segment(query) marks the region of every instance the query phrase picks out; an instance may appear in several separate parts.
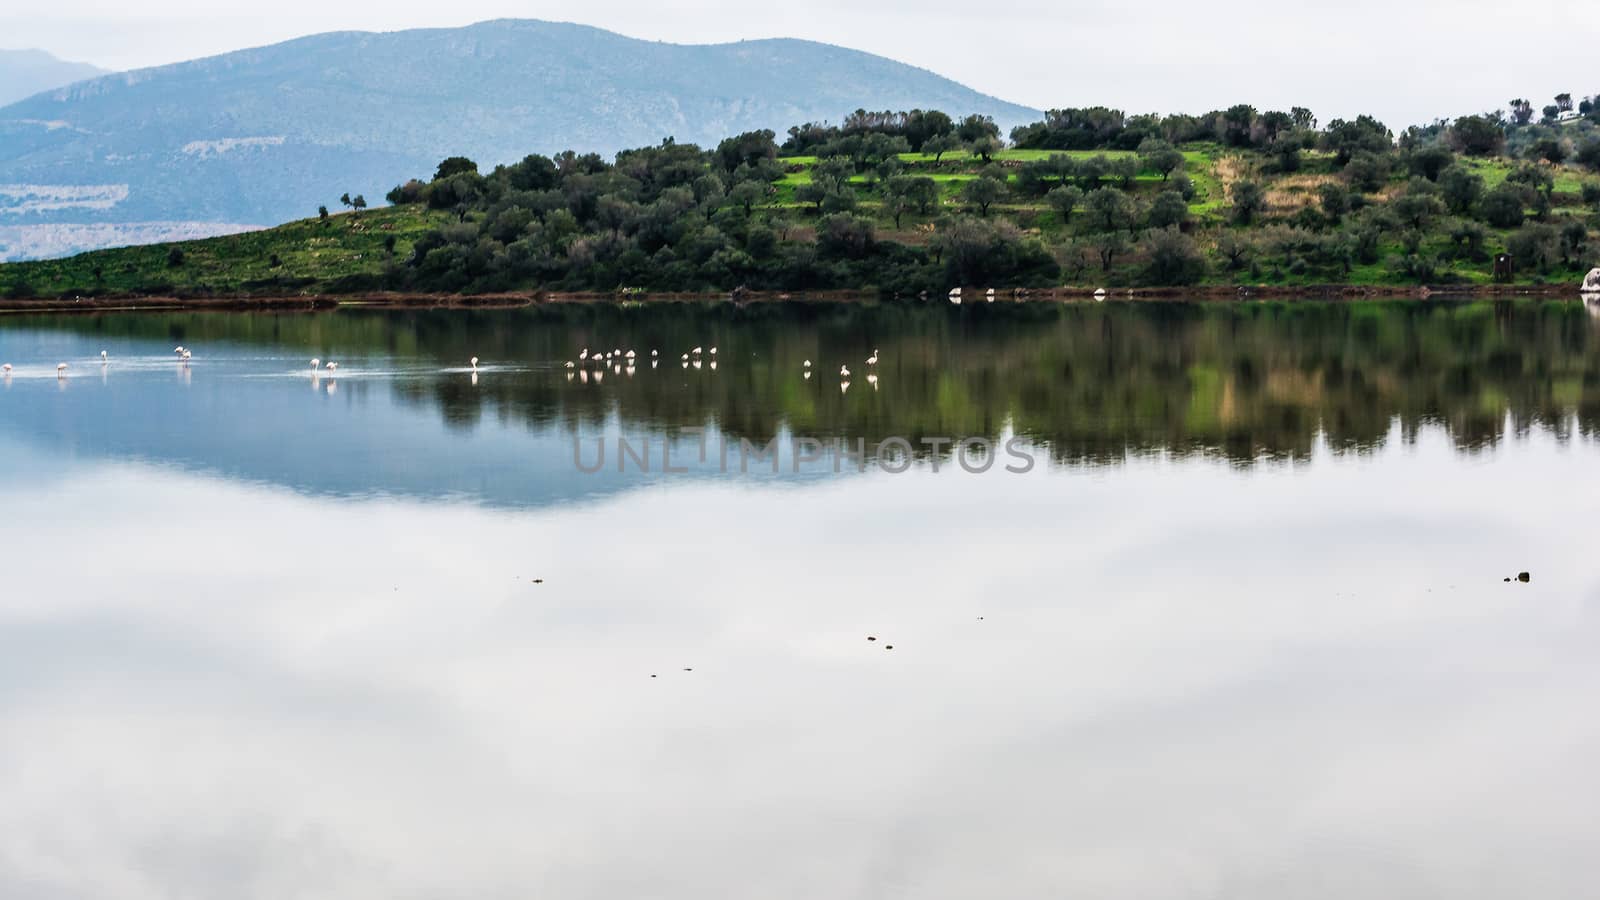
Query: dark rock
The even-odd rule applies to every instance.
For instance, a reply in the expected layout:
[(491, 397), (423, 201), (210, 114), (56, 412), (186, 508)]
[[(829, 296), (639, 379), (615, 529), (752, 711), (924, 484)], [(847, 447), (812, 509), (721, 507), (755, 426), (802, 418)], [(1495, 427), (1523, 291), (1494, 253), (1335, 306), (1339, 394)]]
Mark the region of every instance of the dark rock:
[(1531, 577), (1529, 572), (1524, 571), (1518, 574), (1517, 579), (1519, 582), (1526, 583), (1530, 582)]

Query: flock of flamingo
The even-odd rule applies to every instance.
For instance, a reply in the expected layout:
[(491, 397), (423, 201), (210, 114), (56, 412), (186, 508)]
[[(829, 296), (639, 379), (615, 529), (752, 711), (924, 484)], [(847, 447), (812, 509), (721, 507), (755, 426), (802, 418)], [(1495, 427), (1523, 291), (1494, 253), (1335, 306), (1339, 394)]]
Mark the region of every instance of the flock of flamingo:
[[(595, 367), (593, 379), (600, 382), (609, 368), (614, 374), (633, 375), (642, 354), (632, 349), (624, 350), (619, 348), (608, 351), (593, 351), (584, 346), (580, 351), (576, 359), (565, 362), (564, 366), (568, 371), (568, 381), (577, 378), (586, 383), (591, 379), (590, 367)], [(679, 356), (681, 367), (685, 369), (707, 367), (712, 370), (717, 370), (717, 346), (706, 348), (697, 346)], [(876, 347), (865, 361), (867, 369), (866, 380), (876, 391), (878, 383), (876, 370), (881, 355)], [(852, 373), (846, 364), (839, 367), (841, 392), (848, 390)], [(812, 377), (813, 362), (807, 359), (802, 362), (803, 377), (808, 380)], [(649, 353), (651, 369), (658, 368), (660, 352), (653, 348)]]
[[(619, 373), (633, 374), (640, 355), (634, 349), (591, 352), (586, 346), (579, 353), (577, 359), (565, 362), (569, 381), (578, 374), (586, 383), (589, 379), (588, 366), (599, 367), (593, 376), (598, 382), (607, 368)], [(682, 368), (709, 366), (712, 371), (717, 369), (717, 347), (704, 348), (698, 345), (680, 356)], [(864, 362), (867, 368), (866, 381), (876, 390), (878, 382), (876, 371), (880, 356), (877, 348)], [(331, 374), (339, 370), (339, 362), (312, 358), (309, 365), (313, 374), (325, 371)], [(852, 373), (847, 365), (840, 365), (839, 372), (841, 392), (848, 390)], [(192, 350), (180, 345), (172, 351), (185, 366), (192, 357)], [(811, 380), (813, 364), (809, 358), (802, 362), (803, 378)], [(479, 358), (475, 356), (468, 360), (475, 383), (479, 370)], [(660, 352), (652, 348), (649, 352), (651, 369), (658, 368)], [(58, 378), (64, 378), (71, 366), (61, 361), (56, 368)], [(0, 364), (0, 374), (9, 379), (13, 369), (12, 363)], [(109, 353), (102, 349), (100, 356), (102, 366), (109, 365)]]

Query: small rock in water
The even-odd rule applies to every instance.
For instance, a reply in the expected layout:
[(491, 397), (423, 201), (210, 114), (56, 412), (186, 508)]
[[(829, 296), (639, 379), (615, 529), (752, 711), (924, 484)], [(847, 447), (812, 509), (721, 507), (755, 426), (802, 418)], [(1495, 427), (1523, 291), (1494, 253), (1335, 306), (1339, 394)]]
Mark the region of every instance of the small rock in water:
[(687, 667), (683, 669), (683, 671), (687, 672), (691, 672), (694, 670), (691, 668)]
[(887, 645), (886, 643), (885, 648), (886, 650), (890, 650), (894, 649), (894, 645)]
[(531, 581), (536, 584), (542, 584), (544, 579), (540, 578), (536, 578)]
[(877, 640), (875, 636), (868, 635), (866, 639), (870, 642), (872, 641), (876, 641)]
[(1525, 571), (1518, 574), (1517, 580), (1522, 583), (1529, 583), (1531, 579), (1531, 574)]
[(1509, 577), (1506, 577), (1502, 580), (1506, 583), (1510, 583), (1513, 579)]

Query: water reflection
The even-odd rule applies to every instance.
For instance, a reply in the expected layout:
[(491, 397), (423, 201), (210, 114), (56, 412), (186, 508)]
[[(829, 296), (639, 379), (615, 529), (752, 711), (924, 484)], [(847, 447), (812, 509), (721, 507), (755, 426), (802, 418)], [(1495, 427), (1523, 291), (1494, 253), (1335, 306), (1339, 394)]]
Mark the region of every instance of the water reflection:
[[(569, 434), (615, 421), (621, 429), (664, 432), (711, 423), (733, 436), (764, 440), (785, 429), (804, 436), (866, 438), (870, 444), (891, 437), (998, 435), (1007, 427), (1048, 446), (1060, 463), (1106, 465), (1143, 452), (1215, 455), (1244, 464), (1265, 458), (1304, 459), (1319, 434), (1338, 450), (1370, 450), (1399, 422), (1404, 441), (1428, 423), (1439, 423), (1463, 450), (1493, 445), (1511, 431), (1593, 434), (1600, 411), (1600, 342), (1584, 302), (1300, 304), (1236, 304), (987, 305), (960, 309), (895, 306), (548, 307), (510, 312), (346, 312), (310, 315), (175, 314), (167, 316), (27, 317), (0, 322), (0, 349), (17, 356), (33, 334), (54, 333), (58, 349), (80, 350), (113, 340), (130, 349), (173, 341), (211, 349), (251, 347), (393, 367), (432, 363), (437, 377), (396, 377), (386, 386), (398, 406), (433, 411), (453, 430), (514, 425)], [(682, 352), (684, 379), (649, 377), (619, 363), (580, 368), (573, 379), (555, 377), (579, 347), (721, 347), (721, 368), (705, 353)], [(871, 391), (849, 391), (861, 374), (813, 380), (802, 360), (829, 371), (869, 357), (883, 357), (865, 380)], [(471, 378), (445, 377), (468, 355), (494, 366)]]
[[(1152, 898), (1591, 896), (1596, 854), (1600, 580), (1588, 559), (1600, 498), (1595, 472), (1596, 325), (1579, 305), (940, 305), (926, 308), (571, 308), (502, 312), (0, 319), (0, 356), (18, 365), (0, 414), (0, 897), (724, 897), (1073, 895)], [(1026, 472), (880, 471), (721, 474), (695, 464), (690, 428), (708, 425), (717, 437), (1029, 436), (1061, 463)], [(679, 440), (690, 474), (671, 479), (576, 471), (572, 438)], [(575, 347), (661, 347), (661, 370), (565, 369)], [(114, 356), (107, 378), (54, 377), (55, 360), (88, 361), (104, 347)], [(716, 370), (670, 363), (694, 346), (718, 347)], [(879, 363), (843, 382), (878, 347)]]

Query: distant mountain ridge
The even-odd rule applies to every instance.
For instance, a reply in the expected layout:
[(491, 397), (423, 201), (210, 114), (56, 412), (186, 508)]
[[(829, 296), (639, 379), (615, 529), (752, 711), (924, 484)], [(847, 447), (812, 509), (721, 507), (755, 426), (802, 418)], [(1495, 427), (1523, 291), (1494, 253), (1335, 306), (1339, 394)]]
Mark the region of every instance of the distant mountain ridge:
[[(328, 33), (199, 60), (107, 76), (46, 92), (0, 109), (0, 185), (27, 186), (25, 209), (0, 196), (0, 226), (139, 222), (143, 221), (272, 224), (310, 214), (347, 190), (375, 200), (407, 176), (426, 175), (443, 156), (463, 154), (487, 165), (568, 149), (605, 153), (673, 139), (708, 145), (737, 132), (842, 118), (853, 109), (940, 108), (954, 115), (978, 112), (993, 116), (1003, 129), (1039, 117), (1037, 111), (986, 96), (926, 70), (836, 46), (783, 38), (704, 46), (641, 41), (591, 27), (530, 20), (497, 20), (457, 29)], [(23, 242), (0, 252), (0, 258), (29, 255)], [(79, 202), (83, 196), (121, 197), (110, 204)]]
[(62, 60), (45, 51), (36, 49), (0, 50), (0, 107), (18, 101), (38, 93), (62, 87), (75, 82), (104, 75), (107, 71), (91, 64)]

